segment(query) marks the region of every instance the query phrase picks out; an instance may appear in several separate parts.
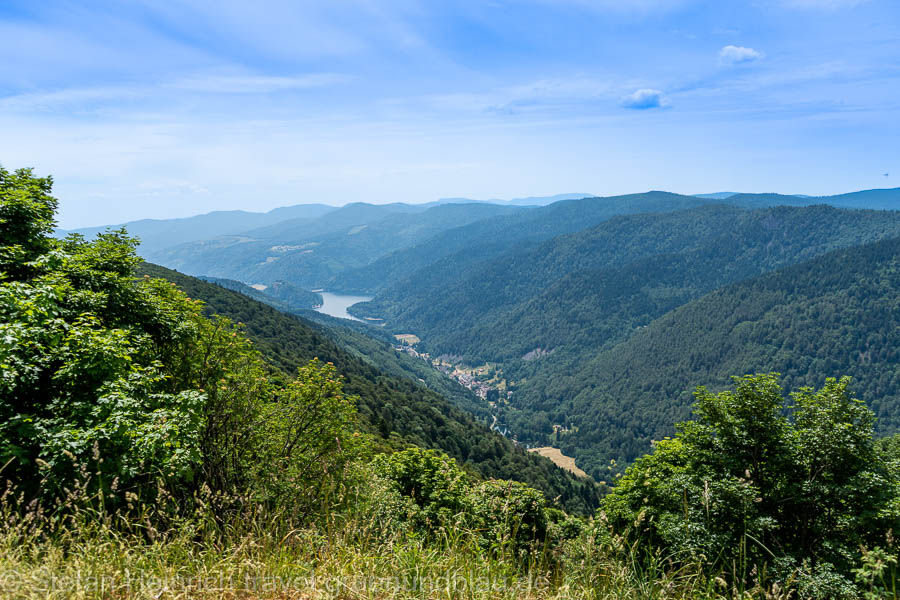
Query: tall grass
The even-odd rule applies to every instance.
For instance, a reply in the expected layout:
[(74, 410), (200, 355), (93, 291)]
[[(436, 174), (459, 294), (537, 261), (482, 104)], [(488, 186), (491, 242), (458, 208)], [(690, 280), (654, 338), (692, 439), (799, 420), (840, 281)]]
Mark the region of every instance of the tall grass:
[(331, 500), (329, 509), (301, 520), (289, 513), (243, 501), (225, 518), (214, 510), (214, 500), (199, 494), (188, 502), (160, 495), (161, 503), (151, 506), (132, 503), (110, 514), (102, 495), (89, 493), (87, 483), (71, 491), (49, 511), (24, 501), (8, 488), (0, 503), (0, 597), (46, 599), (68, 598), (149, 599), (220, 598), (313, 599), (321, 598), (406, 599), (588, 599), (787, 598), (776, 589), (730, 590), (723, 579), (705, 576), (699, 566), (677, 567), (663, 555), (648, 554), (622, 538), (590, 526), (582, 536), (552, 548), (548, 544), (524, 556), (503, 540), (487, 548), (478, 543), (477, 532), (447, 527), (427, 535), (386, 520), (380, 506), (379, 490), (356, 483)]

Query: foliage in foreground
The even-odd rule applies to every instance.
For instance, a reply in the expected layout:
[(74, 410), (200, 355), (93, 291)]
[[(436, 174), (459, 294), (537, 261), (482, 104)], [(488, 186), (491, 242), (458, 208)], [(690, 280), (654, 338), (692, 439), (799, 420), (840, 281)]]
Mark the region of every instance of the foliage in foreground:
[(676, 560), (683, 562), (702, 560), (712, 570), (732, 571), (739, 582), (765, 570), (783, 580), (797, 576), (801, 591), (807, 586), (811, 597), (855, 597), (853, 568), (865, 557), (884, 552), (900, 522), (900, 484), (896, 465), (874, 444), (872, 412), (848, 394), (849, 379), (829, 380), (819, 392), (808, 388), (792, 394), (793, 404), (786, 408), (775, 374), (735, 378), (735, 390), (712, 394), (699, 387), (695, 409), (698, 420), (681, 424), (677, 437), (657, 442), (654, 452), (636, 461), (603, 503), (602, 514), (616, 531), (630, 531), (644, 546), (668, 549)]
[(192, 301), (166, 281), (149, 278), (134, 281), (135, 242), (120, 231), (106, 233), (89, 242), (74, 234), (61, 241), (50, 238), (57, 201), (49, 194), (52, 180), (34, 177), (27, 169), (10, 173), (0, 168), (0, 433), (0, 464), (6, 465), (3, 475), (15, 484), (25, 500), (55, 501), (72, 489), (79, 474), (72, 464), (88, 464), (97, 475), (89, 481), (115, 504), (127, 493), (149, 502), (160, 485), (185, 498), (205, 487), (217, 493), (252, 496), (256, 501), (283, 503), (301, 512), (316, 504), (339, 474), (354, 441), (350, 434), (355, 402), (344, 394), (333, 366), (313, 361), (300, 367), (294, 380), (281, 387), (269, 382), (267, 366), (237, 326), (224, 318), (203, 316), (201, 303)]
[[(663, 549), (652, 549), (618, 533), (604, 520), (588, 521), (575, 535), (525, 554), (516, 551), (512, 533), (501, 534), (492, 545), (484, 546), (479, 528), (463, 524), (437, 525), (425, 536), (415, 523), (384, 520), (403, 504), (393, 483), (361, 466), (355, 467), (346, 484), (335, 489), (334, 509), (319, 522), (303, 525), (281, 511), (248, 502), (224, 522), (210, 511), (211, 505), (200, 495), (175, 526), (159, 530), (141, 516), (153, 514), (154, 506), (136, 505), (131, 520), (112, 521), (85, 485), (79, 485), (67, 499), (65, 519), (11, 509), (8, 494), (0, 502), (0, 595), (19, 598), (176, 599), (188, 598), (305, 599), (326, 598), (487, 599), (723, 599), (762, 600), (815, 599), (836, 597), (827, 590), (798, 587), (796, 573), (783, 582), (763, 573), (752, 574), (746, 581), (730, 580), (731, 572), (710, 572), (704, 561), (679, 562)], [(871, 598), (899, 598), (892, 580), (896, 565), (896, 549), (866, 551), (856, 572), (859, 594)]]
[(646, 598), (896, 597), (897, 558), (892, 533), (898, 522), (898, 440), (874, 444), (871, 413), (846, 393), (847, 381), (830, 380), (823, 390), (798, 392), (787, 418), (775, 375), (738, 378), (736, 392), (698, 393), (697, 418), (630, 469), (595, 520), (576, 519), (548, 506), (542, 494), (516, 482), (475, 479), (446, 454), (414, 448), (368, 460), (364, 437), (355, 435), (355, 399), (347, 395), (333, 365), (310, 361), (288, 383), (276, 378), (238, 326), (221, 317), (206, 318), (200, 305), (165, 281), (134, 278), (134, 242), (122, 232), (106, 233), (91, 243), (74, 235), (59, 242), (49, 238), (55, 206), (49, 180), (0, 169), (0, 448), (7, 488), (0, 496), (0, 591), (19, 597), (273, 597)]

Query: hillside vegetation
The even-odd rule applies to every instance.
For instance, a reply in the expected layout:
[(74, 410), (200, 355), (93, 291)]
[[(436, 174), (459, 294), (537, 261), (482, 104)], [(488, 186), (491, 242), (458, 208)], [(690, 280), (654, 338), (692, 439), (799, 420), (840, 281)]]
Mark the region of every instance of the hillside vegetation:
[[(80, 236), (51, 239), (56, 205), (49, 179), (0, 168), (0, 455), (5, 492), (0, 497), (0, 592), (17, 598), (348, 598), (799, 598), (898, 597), (896, 544), (892, 533), (900, 526), (900, 439), (874, 440), (872, 411), (849, 394), (847, 378), (796, 390), (787, 404), (774, 374), (737, 377), (731, 391), (696, 391), (695, 418), (634, 463), (592, 517), (566, 513), (538, 490), (516, 481), (484, 477), (490, 469), (547, 465), (546, 459), (507, 451), (508, 446), (413, 380), (386, 375), (336, 344), (328, 328), (302, 321), (231, 290), (151, 265), (140, 265), (134, 240), (119, 230), (88, 241)], [(849, 303), (883, 297), (897, 272), (896, 249), (885, 242), (868, 247), (854, 265), (867, 272), (837, 276), (825, 284), (863, 290)], [(460, 442), (493, 441), (497, 460), (466, 461), (420, 445)], [(391, 402), (404, 413), (386, 436), (376, 411)], [(897, 308), (876, 299), (876, 313)], [(801, 285), (789, 302), (806, 299)], [(807, 281), (821, 275), (814, 260)], [(352, 339), (358, 332), (348, 328), (339, 337)]]
[(354, 306), (354, 314), (383, 317), (392, 326), (417, 333), (432, 351), (460, 355), (474, 361), (509, 361), (537, 348), (591, 352), (676, 307), (717, 287), (822, 254), (832, 249), (900, 234), (900, 212), (844, 211), (825, 206), (798, 208), (780, 207), (749, 211), (731, 207), (710, 206), (668, 213), (618, 216), (596, 227), (554, 239), (451, 274), (432, 271), (381, 293), (371, 302)]
[[(730, 374), (772, 370), (780, 373), (788, 390), (821, 384), (829, 373), (839, 372), (852, 376), (852, 390), (871, 407), (877, 417), (876, 428), (883, 434), (893, 434), (900, 425), (900, 239), (895, 238), (859, 247), (838, 250), (819, 258), (719, 290), (675, 310), (577, 368), (552, 379), (531, 379), (531, 397), (548, 399), (526, 408), (521, 417), (509, 420), (524, 427), (533, 420), (533, 411), (548, 411), (552, 420), (575, 423), (579, 433), (561, 441), (561, 448), (598, 476), (611, 460), (630, 461), (649, 450), (651, 442), (672, 434), (672, 424), (689, 416), (692, 382), (703, 381), (715, 390), (728, 384)], [(553, 398), (571, 398), (567, 403), (554, 403)]]
[(330, 281), (339, 272), (364, 265), (395, 250), (417, 244), (443, 231), (471, 222), (524, 209), (479, 203), (469, 204), (448, 204), (430, 207), (397, 204), (387, 205), (374, 205), (355, 203), (330, 212), (315, 220), (306, 219), (288, 220), (263, 228), (244, 231), (239, 235), (225, 236), (183, 244), (149, 254), (147, 259), (190, 274), (229, 278), (251, 283), (271, 284), (277, 281), (284, 281), (308, 289), (331, 288)]
[[(334, 365), (346, 392), (358, 398), (357, 409), (361, 429), (384, 441), (377, 444), (386, 449), (411, 445), (442, 450), (484, 477), (493, 477), (523, 481), (544, 491), (549, 499), (559, 498), (560, 505), (572, 511), (586, 513), (597, 505), (599, 491), (592, 482), (578, 480), (546, 460), (527, 453), (499, 435), (490, 432), (485, 423), (455, 406), (444, 396), (424, 386), (407, 372), (404, 377), (398, 368), (391, 375), (380, 368), (380, 364), (396, 362), (384, 356), (397, 354), (386, 343), (350, 333), (335, 334), (331, 330), (257, 302), (239, 293), (145, 262), (137, 272), (173, 282), (191, 298), (204, 301), (206, 314), (224, 316), (241, 325), (253, 344), (282, 377), (295, 372), (298, 367), (314, 359)], [(475, 404), (468, 391), (441, 377), (443, 385), (459, 403)], [(349, 348), (339, 346), (335, 339), (356, 338)]]
[[(779, 276), (772, 280), (783, 287), (784, 314), (800, 320), (808, 311), (789, 291), (805, 285), (805, 298), (826, 297), (819, 302), (835, 307), (828, 312), (815, 312), (806, 319), (803, 343), (794, 329), (772, 324), (764, 351), (726, 329), (747, 306), (712, 307), (705, 303), (696, 313), (686, 310), (704, 294), (785, 266), (804, 262), (835, 249), (900, 235), (900, 212), (856, 211), (823, 206), (779, 207), (750, 210), (714, 205), (667, 213), (617, 216), (597, 226), (484, 261), (458, 273), (427, 272), (413, 284), (393, 286), (370, 302), (353, 307), (356, 314), (386, 317), (390, 326), (416, 333), (433, 355), (447, 354), (470, 364), (492, 363), (513, 392), (511, 401), (499, 403), (494, 414), (522, 441), (559, 447), (594, 477), (606, 480), (623, 466), (649, 450), (651, 441), (670, 434), (674, 423), (687, 417), (692, 384), (698, 380), (725, 383), (729, 374), (773, 370), (786, 374), (787, 387), (816, 384), (835, 371), (856, 376), (854, 387), (879, 414), (878, 429), (885, 433), (894, 432), (898, 383), (889, 358), (867, 368), (856, 358), (875, 356), (861, 340), (872, 334), (873, 344), (891, 335), (892, 320), (863, 316), (881, 314), (893, 301), (895, 290), (888, 274), (869, 272), (885, 262), (874, 256), (851, 260), (861, 248), (827, 259), (830, 276)], [(815, 341), (831, 340), (833, 323), (823, 315), (840, 315), (840, 331), (854, 328), (854, 337), (824, 344)], [(654, 321), (669, 313), (662, 321), (671, 325), (649, 346), (637, 346), (661, 326)], [(866, 275), (884, 285), (872, 289), (850, 277)], [(767, 296), (756, 290), (745, 303), (765, 305)], [(868, 290), (863, 305), (849, 305), (859, 290)], [(837, 298), (827, 297), (823, 281), (835, 283)]]

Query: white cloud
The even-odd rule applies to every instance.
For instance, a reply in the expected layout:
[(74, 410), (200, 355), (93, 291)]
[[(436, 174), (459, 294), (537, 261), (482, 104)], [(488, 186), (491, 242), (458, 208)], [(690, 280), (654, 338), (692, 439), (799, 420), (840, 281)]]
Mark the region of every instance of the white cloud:
[(738, 64), (756, 61), (763, 57), (762, 53), (752, 48), (740, 46), (728, 45), (720, 50), (719, 55), (720, 61), (725, 64)]
[(669, 106), (669, 103), (661, 91), (653, 89), (640, 89), (631, 94), (622, 98), (621, 103), (623, 107), (638, 110), (643, 110), (657, 108), (663, 108)]
[(323, 87), (327, 87), (348, 81), (348, 76), (331, 73), (317, 73), (293, 77), (273, 76), (201, 76), (183, 79), (176, 82), (172, 86), (183, 89), (207, 93), (251, 93), (264, 94), (282, 91)]

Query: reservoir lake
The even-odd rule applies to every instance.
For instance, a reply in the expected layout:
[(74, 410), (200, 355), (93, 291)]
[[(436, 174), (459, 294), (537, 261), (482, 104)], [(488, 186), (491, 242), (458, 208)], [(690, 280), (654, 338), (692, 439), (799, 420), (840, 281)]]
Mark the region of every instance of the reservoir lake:
[(359, 302), (363, 302), (371, 300), (372, 296), (356, 296), (336, 294), (322, 291), (320, 293), (323, 299), (323, 303), (321, 307), (314, 309), (318, 312), (334, 317), (363, 321), (351, 315), (347, 312), (347, 308)]

